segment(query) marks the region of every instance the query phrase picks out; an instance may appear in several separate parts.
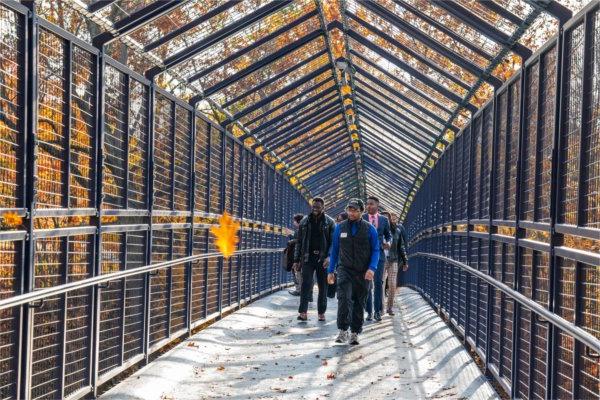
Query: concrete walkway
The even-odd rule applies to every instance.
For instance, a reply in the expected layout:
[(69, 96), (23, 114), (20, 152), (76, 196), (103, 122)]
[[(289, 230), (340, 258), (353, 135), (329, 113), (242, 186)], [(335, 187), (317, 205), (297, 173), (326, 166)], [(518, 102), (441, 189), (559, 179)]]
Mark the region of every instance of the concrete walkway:
[(311, 303), (308, 323), (295, 320), (298, 299), (283, 291), (264, 298), (223, 319), (179, 345), (104, 394), (101, 399), (179, 400), (186, 399), (355, 399), (359, 398), (380, 399), (498, 399), (497, 395), (454, 335), (419, 295), (410, 289), (403, 288), (398, 295), (396, 317), (385, 316), (381, 323), (367, 323), (358, 346), (334, 344), (334, 338), (337, 332), (335, 321), (337, 300), (330, 300), (326, 323), (316, 321), (315, 303)]

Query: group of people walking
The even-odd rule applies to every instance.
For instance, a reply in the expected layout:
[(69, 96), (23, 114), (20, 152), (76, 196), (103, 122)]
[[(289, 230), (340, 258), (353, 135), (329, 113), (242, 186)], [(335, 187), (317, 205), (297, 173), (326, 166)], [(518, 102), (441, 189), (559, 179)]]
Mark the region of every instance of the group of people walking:
[[(296, 287), (291, 293), (300, 296), (297, 320), (308, 321), (308, 305), (313, 299), (313, 278), (315, 275), (318, 288), (317, 305), (318, 321), (325, 321), (325, 314), (327, 307), (327, 292), (337, 295), (338, 306), (337, 319), (338, 335), (335, 342), (342, 343), (359, 344), (358, 336), (362, 331), (365, 315), (367, 320), (381, 321), (385, 310), (390, 317), (394, 315), (393, 309), (399, 264), (406, 271), (408, 267), (406, 253), (407, 241), (406, 234), (396, 215), (386, 212), (379, 212), (379, 200), (373, 196), (369, 196), (365, 205), (361, 199), (350, 199), (344, 212), (334, 220), (325, 213), (325, 203), (323, 198), (313, 198), (311, 213), (305, 216), (298, 214), (294, 216), (294, 224), (297, 228), (295, 236), (288, 244), (288, 261), (294, 274)], [(387, 300), (384, 300), (386, 279), (387, 277)]]

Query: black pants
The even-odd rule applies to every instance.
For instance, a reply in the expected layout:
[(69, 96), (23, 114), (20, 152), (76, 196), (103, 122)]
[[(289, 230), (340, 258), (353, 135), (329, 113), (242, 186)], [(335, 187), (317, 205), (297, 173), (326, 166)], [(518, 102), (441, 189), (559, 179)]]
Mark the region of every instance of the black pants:
[(341, 267), (337, 271), (337, 290), (338, 304), (337, 327), (341, 330), (347, 330), (349, 327), (352, 333), (361, 333), (363, 324), (365, 304), (368, 292), (368, 281), (364, 279), (364, 272), (360, 273)]
[(317, 309), (319, 314), (325, 313), (327, 306), (327, 287), (326, 276), (327, 278), (326, 270), (323, 266), (323, 264), (316, 261), (310, 261), (302, 265), (302, 278), (301, 295), (299, 309), (299, 313), (307, 313), (309, 300), (312, 296), (313, 282), (313, 276), (316, 271), (318, 291)]

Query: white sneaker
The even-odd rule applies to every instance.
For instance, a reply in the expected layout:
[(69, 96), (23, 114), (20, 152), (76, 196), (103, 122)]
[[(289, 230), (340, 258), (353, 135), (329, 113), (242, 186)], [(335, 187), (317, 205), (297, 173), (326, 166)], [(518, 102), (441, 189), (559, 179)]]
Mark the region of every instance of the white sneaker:
[(358, 345), (359, 343), (358, 338), (358, 334), (353, 332), (350, 334), (349, 343), (351, 345)]
[(348, 332), (340, 329), (339, 332), (339, 333), (335, 341), (337, 343), (343, 343), (347, 341), (348, 339)]

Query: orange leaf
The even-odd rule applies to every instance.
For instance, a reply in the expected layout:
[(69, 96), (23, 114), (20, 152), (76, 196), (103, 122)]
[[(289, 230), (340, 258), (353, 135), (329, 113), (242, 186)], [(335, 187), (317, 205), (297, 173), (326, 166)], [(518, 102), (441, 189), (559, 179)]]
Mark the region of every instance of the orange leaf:
[(215, 243), (220, 252), (224, 255), (225, 258), (229, 258), (233, 254), (238, 243), (239, 239), (237, 234), (240, 228), (240, 224), (232, 219), (226, 211), (219, 219), (219, 226), (214, 226), (210, 228), (211, 233), (215, 236), (216, 240)]

